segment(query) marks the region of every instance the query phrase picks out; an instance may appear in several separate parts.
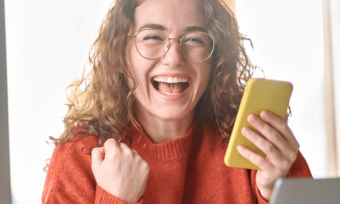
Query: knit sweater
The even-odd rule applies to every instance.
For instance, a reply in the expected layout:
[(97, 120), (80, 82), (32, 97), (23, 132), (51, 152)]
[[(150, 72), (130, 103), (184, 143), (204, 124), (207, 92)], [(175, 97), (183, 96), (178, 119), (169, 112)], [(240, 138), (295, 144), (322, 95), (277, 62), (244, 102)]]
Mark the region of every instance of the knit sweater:
[[(150, 170), (146, 188), (144, 193), (138, 204), (154, 204), (158, 203), (167, 204), (188, 203), (197, 204), (256, 204), (264, 204), (268, 203), (260, 194), (255, 182), (256, 170), (251, 170), (227, 167), (224, 163), (224, 157), (227, 146), (222, 141), (216, 124), (203, 124), (200, 129), (193, 124), (185, 135), (176, 139), (156, 144), (151, 141), (143, 131), (139, 131), (131, 125), (130, 135), (132, 139), (131, 148), (136, 150), (142, 158), (148, 162)], [(82, 152), (90, 152), (98, 143), (98, 138), (94, 136), (78, 136), (71, 141), (64, 143), (55, 148), (51, 159), (45, 182), (42, 198), (42, 203), (81, 203), (88, 204), (93, 203), (100, 204), (126, 204), (97, 185), (91, 167), (91, 156)], [(311, 173), (305, 160), (299, 152), (289, 172), (287, 177), (311, 177)], [(129, 140), (125, 139), (121, 141), (129, 145)]]

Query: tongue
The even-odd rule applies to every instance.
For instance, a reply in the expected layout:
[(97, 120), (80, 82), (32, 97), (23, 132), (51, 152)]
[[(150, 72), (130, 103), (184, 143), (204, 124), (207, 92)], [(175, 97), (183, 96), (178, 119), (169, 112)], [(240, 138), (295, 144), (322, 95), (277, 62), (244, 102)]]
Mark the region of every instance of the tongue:
[(182, 91), (182, 84), (178, 83), (170, 83), (160, 82), (158, 87), (160, 92), (175, 93), (181, 93)]

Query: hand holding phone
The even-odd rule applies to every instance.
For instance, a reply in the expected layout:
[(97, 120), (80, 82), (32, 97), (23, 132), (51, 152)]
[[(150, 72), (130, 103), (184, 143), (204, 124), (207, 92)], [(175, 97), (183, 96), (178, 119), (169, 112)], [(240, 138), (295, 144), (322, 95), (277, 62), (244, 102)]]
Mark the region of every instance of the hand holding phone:
[(225, 159), (225, 163), (230, 166), (243, 168), (258, 169), (256, 173), (256, 184), (263, 198), (269, 201), (273, 192), (274, 185), (277, 179), (287, 177), (289, 171), (297, 156), (299, 149), (299, 145), (287, 124), (285, 117), (292, 89), (291, 83), (261, 79), (251, 79), (247, 85), (235, 123), (226, 155)]
[(248, 116), (252, 114), (260, 116), (261, 111), (265, 110), (269, 111), (282, 118), (285, 118), (289, 102), (293, 87), (291, 83), (287, 82), (271, 80), (251, 78), (247, 83), (236, 119), (227, 150), (224, 161), (227, 166), (234, 167), (252, 169), (260, 169), (260, 168), (241, 155), (237, 150), (237, 146), (243, 146), (266, 159), (267, 155), (253, 143), (243, 136), (242, 132), (242, 128), (246, 127), (258, 133), (258, 130), (251, 125), (248, 120)]

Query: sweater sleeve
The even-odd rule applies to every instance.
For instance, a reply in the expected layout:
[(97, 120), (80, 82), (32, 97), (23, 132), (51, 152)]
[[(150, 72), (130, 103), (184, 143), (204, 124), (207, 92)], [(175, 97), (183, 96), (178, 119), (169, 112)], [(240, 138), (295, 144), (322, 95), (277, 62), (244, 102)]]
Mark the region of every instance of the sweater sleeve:
[[(302, 178), (303, 177), (307, 177), (311, 178), (312, 176), (309, 168), (307, 163), (305, 159), (299, 151), (297, 155), (297, 157), (288, 173), (287, 177), (294, 178), (294, 177), (298, 177)], [(260, 192), (256, 184), (256, 176), (257, 170), (252, 170), (251, 173), (251, 178), (252, 188), (255, 192), (256, 197), (257, 201), (258, 204), (268, 204), (269, 202), (261, 196)]]
[[(48, 169), (42, 196), (42, 203), (45, 204), (73, 203), (92, 204), (127, 204), (107, 192), (97, 185), (91, 167), (91, 155), (87, 154), (96, 146), (97, 142), (95, 137), (87, 136), (89, 137), (76, 137), (70, 142), (65, 142), (54, 149)], [(142, 200), (138, 203), (138, 204), (142, 204)]]

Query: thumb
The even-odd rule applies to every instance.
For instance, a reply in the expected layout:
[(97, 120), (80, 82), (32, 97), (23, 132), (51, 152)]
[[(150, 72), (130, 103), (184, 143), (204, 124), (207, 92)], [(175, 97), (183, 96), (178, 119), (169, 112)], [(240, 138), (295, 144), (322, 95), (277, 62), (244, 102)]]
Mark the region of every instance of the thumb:
[(101, 164), (102, 162), (105, 158), (105, 151), (104, 147), (97, 147), (93, 149), (91, 154), (92, 164)]

